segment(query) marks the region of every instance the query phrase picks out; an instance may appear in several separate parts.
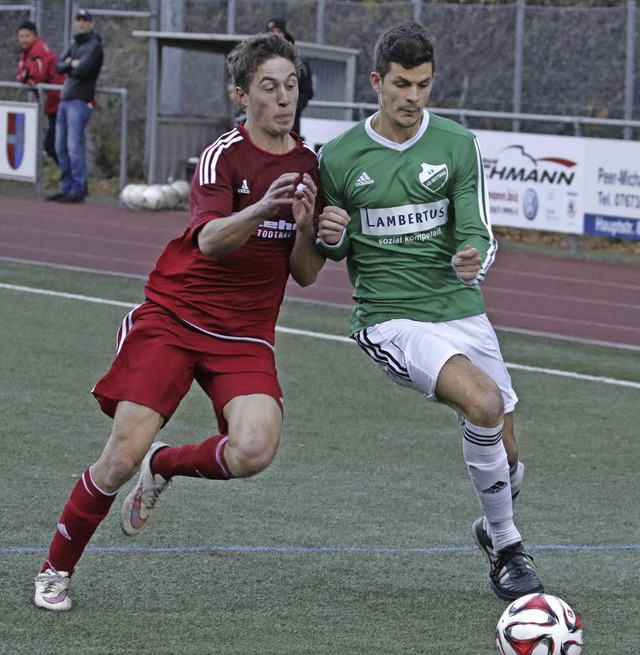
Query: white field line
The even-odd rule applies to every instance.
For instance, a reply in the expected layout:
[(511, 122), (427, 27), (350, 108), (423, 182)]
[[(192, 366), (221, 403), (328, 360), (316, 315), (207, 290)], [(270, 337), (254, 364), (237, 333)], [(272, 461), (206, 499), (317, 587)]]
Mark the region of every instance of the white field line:
[[(518, 370), (591, 382), (640, 389), (640, 382), (636, 382), (607, 377), (589, 375), (555, 369), (551, 369), (507, 362), (507, 367), (514, 370)], [(135, 307), (137, 303), (131, 303), (109, 299), (37, 288), (0, 283), (0, 289), (25, 293), (36, 294), (66, 299), (131, 309)], [(276, 330), (281, 333), (307, 337), (317, 339), (334, 341), (346, 343), (354, 343), (352, 339), (347, 337), (277, 326)]]

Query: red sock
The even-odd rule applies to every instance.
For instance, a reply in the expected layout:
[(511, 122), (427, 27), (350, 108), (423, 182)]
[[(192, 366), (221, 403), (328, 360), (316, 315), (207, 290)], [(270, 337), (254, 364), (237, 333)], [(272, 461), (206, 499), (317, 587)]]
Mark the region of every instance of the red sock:
[(71, 576), (77, 563), (98, 526), (107, 514), (115, 499), (116, 493), (107, 495), (95, 485), (91, 477), (90, 469), (87, 469), (75, 485), (62, 511), (54, 537), (51, 543), (47, 559), (44, 563), (42, 570), (51, 567), (59, 571), (67, 571)]
[(225, 480), (234, 477), (228, 468), (224, 455), (224, 450), (228, 439), (228, 435), (215, 435), (198, 444), (193, 444), (176, 447), (166, 447), (157, 451), (152, 460), (152, 471), (166, 479), (179, 475), (190, 477), (200, 477), (208, 479)]

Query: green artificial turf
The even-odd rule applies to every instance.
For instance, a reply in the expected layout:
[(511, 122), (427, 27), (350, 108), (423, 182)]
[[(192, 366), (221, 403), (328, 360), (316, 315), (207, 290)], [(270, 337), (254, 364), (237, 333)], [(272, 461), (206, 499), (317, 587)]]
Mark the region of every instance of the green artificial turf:
[[(450, 409), (425, 403), (419, 394), (392, 385), (352, 342), (325, 338), (346, 333), (347, 311), (286, 301), (279, 325), (312, 333), (278, 332), (278, 366), (285, 395), (285, 423), (280, 451), (271, 467), (253, 479), (223, 482), (178, 478), (160, 502), (146, 530), (135, 540), (122, 535), (114, 510), (98, 529), (73, 578), (73, 611), (59, 614), (36, 609), (32, 603), (33, 579), (44, 557), (61, 508), (75, 480), (98, 456), (111, 428), (89, 391), (111, 362), (118, 326), (129, 305), (141, 302), (143, 281), (0, 262), (0, 283), (86, 296), (80, 299), (0, 287), (2, 370), (0, 381), (0, 567), (4, 588), (0, 601), (0, 653), (10, 655), (56, 652), (65, 655), (326, 655), (492, 655), (494, 626), (505, 606), (488, 589), (487, 565), (473, 542), (470, 525), (480, 512), (461, 457), (461, 432)], [(517, 513), (518, 523), (548, 591), (566, 599), (583, 619), (586, 655), (636, 655), (640, 543), (638, 410), (640, 353), (511, 334), (499, 335), (520, 399), (515, 423), (527, 474)], [(208, 399), (195, 386), (160, 436), (173, 445), (199, 441), (217, 431)], [(557, 370), (606, 380), (559, 376)]]

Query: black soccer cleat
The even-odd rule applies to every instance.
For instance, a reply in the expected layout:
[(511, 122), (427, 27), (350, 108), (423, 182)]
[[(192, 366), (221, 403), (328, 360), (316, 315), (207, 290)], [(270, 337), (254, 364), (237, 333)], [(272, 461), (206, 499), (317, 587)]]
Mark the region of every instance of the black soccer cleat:
[(523, 542), (517, 542), (497, 551), (493, 547), (492, 541), (484, 527), (484, 517), (481, 517), (474, 522), (473, 527), (474, 536), (478, 546), (485, 556), (490, 566), (490, 585), (496, 596), (507, 601), (511, 601), (531, 593), (544, 593), (544, 587), (533, 567), (534, 563), (533, 558), (524, 552)]

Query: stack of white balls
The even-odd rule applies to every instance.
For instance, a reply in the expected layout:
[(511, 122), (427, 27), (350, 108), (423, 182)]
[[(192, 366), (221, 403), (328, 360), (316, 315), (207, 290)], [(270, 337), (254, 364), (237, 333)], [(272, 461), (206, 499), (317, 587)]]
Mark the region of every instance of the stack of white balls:
[(188, 198), (190, 186), (186, 180), (177, 180), (171, 183), (146, 185), (142, 184), (130, 184), (124, 187), (119, 196), (120, 202), (125, 206), (131, 209), (144, 209), (156, 211), (161, 210), (174, 210), (186, 205)]

